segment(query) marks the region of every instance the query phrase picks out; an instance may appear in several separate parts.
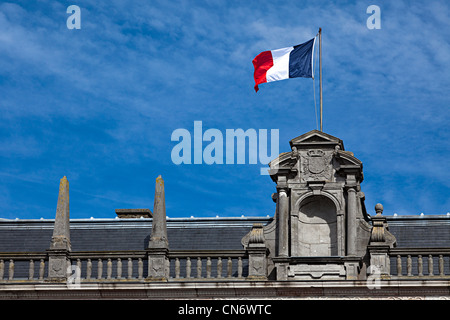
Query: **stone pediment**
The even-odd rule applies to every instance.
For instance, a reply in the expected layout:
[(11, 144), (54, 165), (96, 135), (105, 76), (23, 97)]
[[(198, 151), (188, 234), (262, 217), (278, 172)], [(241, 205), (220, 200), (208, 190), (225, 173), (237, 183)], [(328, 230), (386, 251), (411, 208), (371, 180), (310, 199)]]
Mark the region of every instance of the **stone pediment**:
[(294, 165), (296, 161), (294, 157), (293, 159), (292, 152), (285, 152), (283, 153), (282, 153), (276, 158), (272, 160), (269, 164), (269, 166), (273, 167), (286, 168), (291, 168), (293, 164)]
[(348, 151), (344, 151), (338, 150), (335, 154), (335, 155), (338, 160), (340, 164), (345, 165), (354, 165), (363, 167), (362, 166), (362, 162), (358, 159), (355, 157), (353, 153)]
[(326, 133), (317, 130), (313, 130), (291, 140), (290, 143), (291, 148), (295, 147), (297, 149), (302, 149), (318, 147), (323, 148), (329, 148), (333, 149), (338, 145), (340, 150), (344, 150), (344, 146), (342, 140)]
[(291, 140), (290, 144), (292, 151), (288, 152), (282, 153), (275, 159), (269, 163), (271, 169), (269, 172), (274, 182), (278, 182), (276, 176), (280, 174), (284, 175), (289, 179), (294, 179), (304, 183), (310, 181), (323, 181), (336, 182), (335, 172), (345, 177), (347, 173), (352, 173), (361, 182), (363, 178), (362, 169), (362, 162), (354, 156), (353, 152), (345, 151), (342, 140), (331, 135), (317, 130), (313, 130)]

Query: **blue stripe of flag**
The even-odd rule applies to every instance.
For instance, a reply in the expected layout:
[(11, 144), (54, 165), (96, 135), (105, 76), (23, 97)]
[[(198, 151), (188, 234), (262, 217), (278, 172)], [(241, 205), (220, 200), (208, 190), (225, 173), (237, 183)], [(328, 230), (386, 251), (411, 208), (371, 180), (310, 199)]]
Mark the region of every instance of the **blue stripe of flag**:
[(314, 38), (302, 44), (294, 46), (294, 49), (290, 52), (289, 67), (289, 78), (303, 77), (308, 78), (312, 78), (312, 59), (314, 42), (315, 38)]

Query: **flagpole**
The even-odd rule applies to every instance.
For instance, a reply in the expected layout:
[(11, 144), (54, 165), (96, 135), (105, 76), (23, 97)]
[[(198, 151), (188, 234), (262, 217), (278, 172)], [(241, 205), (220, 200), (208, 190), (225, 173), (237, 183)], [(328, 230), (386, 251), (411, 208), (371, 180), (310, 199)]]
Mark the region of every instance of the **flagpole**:
[(320, 131), (324, 132), (323, 131), (323, 105), (322, 86), (322, 31), (320, 27), (319, 29), (319, 72), (320, 92)]

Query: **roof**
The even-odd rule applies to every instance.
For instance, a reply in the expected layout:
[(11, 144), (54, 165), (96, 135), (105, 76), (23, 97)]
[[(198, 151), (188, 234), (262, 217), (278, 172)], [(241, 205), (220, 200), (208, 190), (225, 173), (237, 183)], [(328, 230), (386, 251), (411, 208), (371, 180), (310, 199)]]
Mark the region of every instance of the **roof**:
[(450, 247), (450, 215), (420, 215), (418, 216), (386, 216), (389, 230), (396, 238), (397, 242), (397, 247), (417, 247)]
[[(268, 223), (272, 219), (265, 217), (243, 217), (239, 218), (167, 218), (167, 230), (170, 250), (237, 250), (244, 249), (240, 241), (251, 229), (254, 223)], [(124, 219), (116, 218), (114, 219), (71, 219), (70, 224), (70, 236), (72, 251), (110, 251), (133, 250), (144, 250), (148, 247), (152, 226), (152, 219), (146, 218), (132, 219), (128, 218)], [(49, 248), (53, 232), (54, 219), (10, 220), (0, 219), (0, 252), (43, 252)]]
[[(250, 231), (254, 223), (261, 223), (265, 225), (271, 222), (273, 218), (265, 217), (223, 217), (219, 218), (168, 218), (167, 223), (167, 228), (170, 250), (238, 250), (243, 249), (241, 242), (242, 238)], [(133, 219), (72, 219), (70, 223), (72, 251), (103, 251), (144, 250), (148, 247), (152, 226), (152, 219), (147, 218)], [(423, 216), (386, 216), (388, 222), (389, 230), (397, 239), (397, 247), (450, 247), (450, 215), (431, 216), (425, 215)], [(16, 220), (0, 219), (0, 252), (45, 252), (49, 247), (53, 231), (54, 219), (22, 219)]]

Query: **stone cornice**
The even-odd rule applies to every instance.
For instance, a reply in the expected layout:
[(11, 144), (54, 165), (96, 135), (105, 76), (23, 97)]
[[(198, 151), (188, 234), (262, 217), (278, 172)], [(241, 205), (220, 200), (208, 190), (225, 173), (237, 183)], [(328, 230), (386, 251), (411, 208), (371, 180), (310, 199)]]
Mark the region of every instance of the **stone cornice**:
[(379, 289), (369, 289), (367, 281), (351, 281), (347, 280), (339, 281), (288, 281), (254, 281), (250, 282), (242, 281), (226, 282), (222, 281), (182, 282), (177, 283), (134, 281), (123, 280), (121, 283), (104, 281), (100, 282), (82, 283), (78, 289), (69, 289), (65, 283), (22, 283), (18, 282), (8, 284), (0, 283), (0, 299), (112, 299), (116, 298), (125, 299), (202, 299), (209, 298), (234, 299), (239, 298), (268, 299), (272, 298), (297, 299), (366, 299), (370, 300), (391, 299), (443, 299), (450, 300), (450, 280), (416, 280), (379, 280)]

